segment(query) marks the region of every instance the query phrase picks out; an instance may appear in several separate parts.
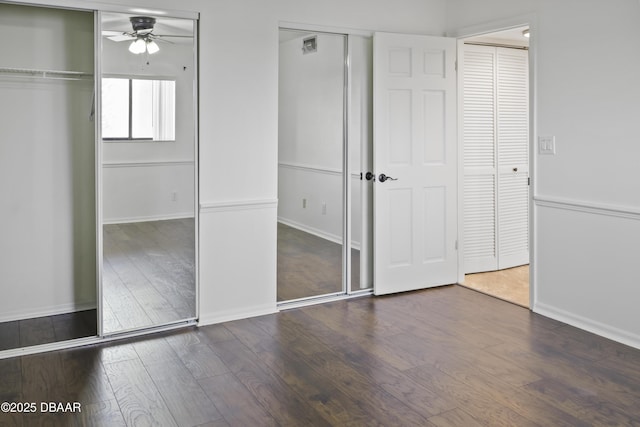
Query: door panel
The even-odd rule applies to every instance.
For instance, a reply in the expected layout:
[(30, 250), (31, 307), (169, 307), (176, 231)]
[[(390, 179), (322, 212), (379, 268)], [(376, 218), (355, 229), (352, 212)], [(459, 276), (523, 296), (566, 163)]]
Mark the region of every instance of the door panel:
[(463, 136), (464, 162), (464, 268), (466, 273), (496, 270), (498, 261), (496, 236), (497, 232), (496, 207), (497, 200), (495, 139), (496, 101), (495, 72), (496, 53), (494, 47), (466, 45), (462, 53), (464, 102), (463, 109), (464, 131)]
[(528, 52), (521, 50), (497, 48), (497, 86), (496, 90), (497, 102), (498, 203), (498, 269), (504, 269), (529, 263), (528, 226), (528, 211), (529, 189), (528, 182), (529, 170), (529, 132), (528, 123), (529, 119), (528, 78)]
[[(437, 37), (378, 33), (374, 37), (374, 168), (377, 180), (374, 186), (374, 291), (377, 295), (455, 283), (457, 278), (457, 180), (455, 40)], [(392, 178), (384, 180), (382, 174)]]
[(464, 221), (465, 225), (464, 258), (464, 269), (466, 273), (498, 270), (529, 263), (528, 240), (528, 154), (529, 150), (528, 107), (528, 53), (521, 50), (483, 46), (466, 45), (463, 52), (464, 124)]

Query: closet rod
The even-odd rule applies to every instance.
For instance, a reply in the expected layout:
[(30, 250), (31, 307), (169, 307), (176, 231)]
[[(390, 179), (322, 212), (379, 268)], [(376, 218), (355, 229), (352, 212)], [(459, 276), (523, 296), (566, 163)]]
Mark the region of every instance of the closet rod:
[(520, 50), (529, 50), (529, 47), (525, 46), (516, 46), (512, 45), (495, 43), (485, 42), (473, 42), (465, 41), (464, 44), (471, 45), (485, 46), (498, 47), (515, 49)]
[(20, 68), (14, 68), (0, 67), (0, 74), (13, 77), (22, 78), (38, 78), (60, 80), (71, 80), (75, 81), (82, 80), (87, 80), (93, 76), (92, 74), (83, 72), (75, 71), (51, 70), (32, 69)]

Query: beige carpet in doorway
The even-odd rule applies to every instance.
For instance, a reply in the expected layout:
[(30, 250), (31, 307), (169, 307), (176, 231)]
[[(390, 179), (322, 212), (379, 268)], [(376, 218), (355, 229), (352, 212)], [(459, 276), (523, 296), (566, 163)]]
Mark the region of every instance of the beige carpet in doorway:
[(529, 265), (522, 266), (493, 272), (466, 274), (463, 286), (464, 286), (495, 297), (529, 308)]

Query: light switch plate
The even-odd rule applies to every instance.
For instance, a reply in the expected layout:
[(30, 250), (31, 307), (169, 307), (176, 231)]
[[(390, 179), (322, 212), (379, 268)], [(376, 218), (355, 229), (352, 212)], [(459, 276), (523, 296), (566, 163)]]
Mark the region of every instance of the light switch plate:
[(538, 153), (541, 155), (556, 155), (555, 140), (555, 136), (538, 136)]

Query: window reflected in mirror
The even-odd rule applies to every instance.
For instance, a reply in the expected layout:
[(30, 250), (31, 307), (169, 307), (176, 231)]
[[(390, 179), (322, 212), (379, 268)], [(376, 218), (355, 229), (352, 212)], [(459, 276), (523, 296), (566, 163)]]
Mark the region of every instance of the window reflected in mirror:
[(160, 80), (124, 78), (120, 77), (107, 77), (102, 79), (102, 138), (106, 141), (175, 141), (175, 80)]

